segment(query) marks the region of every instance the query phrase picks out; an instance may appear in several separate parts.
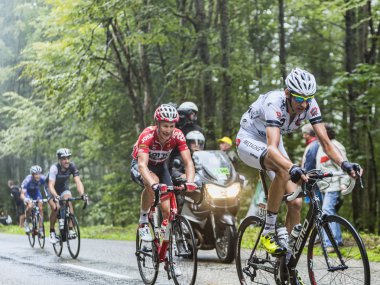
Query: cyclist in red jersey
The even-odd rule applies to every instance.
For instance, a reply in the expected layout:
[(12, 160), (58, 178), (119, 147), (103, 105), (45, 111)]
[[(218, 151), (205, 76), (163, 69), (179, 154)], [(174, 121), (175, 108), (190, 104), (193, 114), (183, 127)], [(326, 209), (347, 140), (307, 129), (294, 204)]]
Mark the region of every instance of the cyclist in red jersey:
[[(175, 128), (175, 124), (180, 119), (177, 110), (172, 106), (168, 104), (162, 104), (155, 110), (154, 119), (157, 125), (148, 127), (141, 133), (133, 148), (131, 167), (131, 176), (134, 181), (144, 187), (141, 197), (141, 201), (139, 225), (139, 233), (142, 240), (149, 241), (153, 241), (148, 224), (148, 212), (154, 200), (154, 193), (160, 190), (163, 183), (169, 186), (173, 185), (166, 161), (173, 149), (177, 147), (184, 162), (187, 181), (186, 188), (191, 191), (196, 189), (196, 185), (194, 182), (195, 171), (190, 152), (186, 144), (186, 140), (181, 130)], [(161, 207), (163, 218), (163, 225), (169, 216), (169, 201), (163, 195), (161, 198)]]

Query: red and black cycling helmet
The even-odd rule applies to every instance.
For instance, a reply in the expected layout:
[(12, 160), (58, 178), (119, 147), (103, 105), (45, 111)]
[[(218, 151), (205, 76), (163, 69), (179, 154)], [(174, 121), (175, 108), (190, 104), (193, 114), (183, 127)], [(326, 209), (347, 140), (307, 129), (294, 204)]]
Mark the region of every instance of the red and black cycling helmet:
[(154, 114), (154, 120), (159, 122), (162, 121), (169, 122), (173, 122), (175, 123), (179, 121), (179, 115), (175, 107), (171, 105), (167, 104), (161, 104), (156, 110)]

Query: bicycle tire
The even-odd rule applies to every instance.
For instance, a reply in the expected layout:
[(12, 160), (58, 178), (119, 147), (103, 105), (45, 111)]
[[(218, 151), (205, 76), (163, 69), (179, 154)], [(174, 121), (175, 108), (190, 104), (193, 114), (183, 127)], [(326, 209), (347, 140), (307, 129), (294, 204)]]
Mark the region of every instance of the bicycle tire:
[(151, 285), (155, 283), (158, 275), (159, 265), (159, 260), (158, 251), (154, 241), (152, 242), (145, 242), (140, 239), (139, 231), (137, 228), (136, 239), (136, 253), (135, 253), (139, 270), (140, 275), (144, 284)]
[[(237, 273), (240, 284), (276, 284), (274, 278), (274, 270), (275, 258), (268, 254), (262, 246), (260, 242), (260, 237), (264, 223), (264, 220), (256, 216), (249, 216), (243, 220), (239, 227), (236, 240), (235, 260)], [(261, 268), (258, 268), (257, 264), (259, 264)], [(264, 270), (265, 267), (268, 270)]]
[[(38, 222), (37, 224), (38, 234), (38, 241), (41, 249), (44, 248), (45, 242), (45, 231), (43, 219), (39, 214), (37, 218)], [(40, 222), (42, 225), (42, 227), (40, 227)], [(41, 236), (41, 232), (43, 233)], [(40, 230), (41, 229), (43, 230)]]
[(64, 231), (63, 229), (62, 232), (59, 228), (59, 225), (58, 220), (55, 224), (55, 230), (56, 236), (58, 240), (58, 242), (54, 243), (53, 246), (54, 251), (57, 256), (61, 256), (63, 247), (62, 233), (63, 235)]
[[(321, 239), (321, 245), (315, 243), (318, 231), (317, 227), (315, 227), (310, 237), (309, 242), (307, 260), (309, 277), (312, 285), (331, 284), (331, 285), (346, 284), (353, 284), (358, 285), (363, 284), (370, 285), (370, 270), (367, 253), (363, 242), (360, 236), (354, 227), (345, 219), (339, 216), (333, 215), (329, 215), (322, 218), (321, 226), (326, 235), (321, 231), (320, 233), (325, 237)], [(340, 226), (343, 239), (343, 245), (338, 246), (332, 233), (331, 228), (336, 225)], [(328, 239), (334, 247), (334, 252), (328, 252), (333, 250), (329, 248)], [(330, 263), (330, 270), (326, 261), (326, 257)], [(342, 256), (343, 265), (338, 256)], [(331, 242), (332, 238), (335, 241)], [(327, 255), (324, 257), (324, 252)]]
[(35, 216), (33, 215), (34, 216), (30, 216), (27, 220), (28, 225), (29, 229), (29, 232), (27, 233), (30, 246), (33, 248), (35, 244)]
[(176, 285), (191, 285), (195, 284), (197, 273), (197, 249), (193, 232), (192, 228), (188, 220), (181, 216), (177, 216), (176, 219), (171, 222), (171, 230), (169, 244), (169, 259), (170, 269), (171, 275)]
[[(68, 218), (64, 220), (66, 224), (65, 226), (66, 232), (66, 238), (68, 250), (70, 254), (73, 259), (76, 259), (79, 254), (80, 250), (80, 230), (78, 222), (75, 216), (76, 215), (70, 214)], [(75, 235), (71, 236), (69, 231), (74, 231)], [(70, 226), (70, 221), (72, 226), (71, 228)]]

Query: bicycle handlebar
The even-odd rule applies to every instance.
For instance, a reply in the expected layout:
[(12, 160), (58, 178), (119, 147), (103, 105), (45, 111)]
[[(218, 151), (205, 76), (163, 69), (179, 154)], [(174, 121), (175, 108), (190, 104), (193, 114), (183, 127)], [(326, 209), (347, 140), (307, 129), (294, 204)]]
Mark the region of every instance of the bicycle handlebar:
[(38, 200), (32, 200), (33, 203), (36, 203), (40, 201), (44, 203), (47, 203), (48, 201), (48, 199), (40, 199)]
[[(320, 170), (314, 170), (307, 171), (306, 175), (308, 176), (309, 181), (316, 181), (321, 180), (325, 178), (336, 176), (341, 176), (348, 175), (348, 174), (342, 171), (332, 172), (323, 172)], [(297, 198), (299, 194), (303, 191), (303, 187), (298, 187), (296, 191), (291, 194), (287, 195), (284, 199), (287, 201), (291, 201)], [(358, 175), (360, 182), (361, 188), (364, 189), (361, 176), (360, 176), (358, 172), (355, 174)]]
[(87, 200), (83, 200), (83, 198), (81, 197), (71, 197), (69, 198), (61, 199), (58, 201), (67, 202), (72, 201), (76, 201), (80, 200), (84, 201), (84, 205), (82, 209), (84, 210), (87, 206), (88, 202)]

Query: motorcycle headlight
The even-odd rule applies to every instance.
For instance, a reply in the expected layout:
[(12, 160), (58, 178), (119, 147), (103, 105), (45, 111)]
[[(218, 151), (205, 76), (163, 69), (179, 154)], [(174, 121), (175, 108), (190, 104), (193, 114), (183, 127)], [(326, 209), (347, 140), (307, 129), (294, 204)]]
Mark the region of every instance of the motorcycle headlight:
[(237, 197), (240, 192), (241, 186), (240, 188), (240, 183), (237, 182), (227, 187), (223, 187), (212, 184), (206, 184), (205, 187), (207, 192), (210, 196), (211, 198), (216, 199), (220, 199), (233, 198)]

